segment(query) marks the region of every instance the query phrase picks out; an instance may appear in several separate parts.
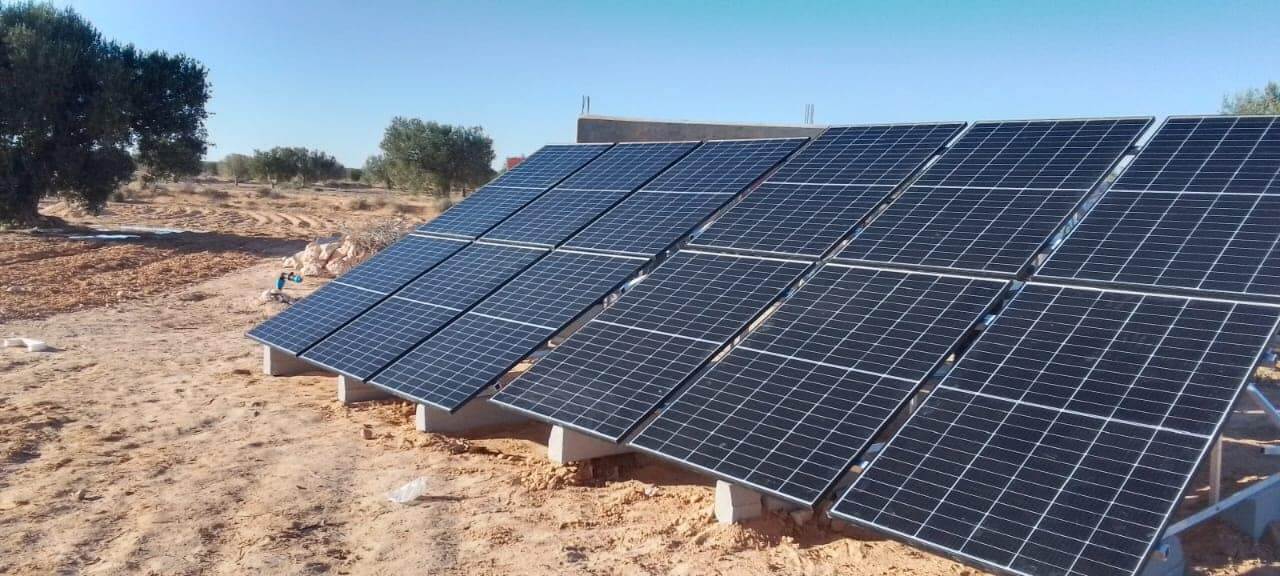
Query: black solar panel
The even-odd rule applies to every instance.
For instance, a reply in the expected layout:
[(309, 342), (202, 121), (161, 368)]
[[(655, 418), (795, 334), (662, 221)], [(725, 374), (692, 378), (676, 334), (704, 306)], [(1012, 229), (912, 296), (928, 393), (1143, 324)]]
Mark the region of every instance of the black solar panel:
[(538, 197), (545, 191), (594, 159), (611, 146), (606, 144), (592, 145), (552, 145), (542, 148), (515, 168), (473, 193), (459, 204), (419, 227), (417, 231), (476, 238)]
[(964, 123), (940, 123), (936, 124), (910, 124), (831, 127), (776, 172), (769, 180), (774, 182), (876, 186), (895, 187), (919, 168), (920, 164), (949, 141), (964, 127)]
[(381, 251), (340, 277), (343, 283), (368, 289), (386, 294), (398, 289), (417, 276), (448, 258), (466, 246), (463, 242), (409, 235)]
[(1197, 466), (1215, 438), (1233, 402), (1278, 326), (1280, 309), (1254, 305), (1030, 284), (1016, 297), (835, 506), (833, 515), (880, 529), (983, 566), (1024, 574), (1134, 574), (1140, 569)]
[(559, 144), (545, 146), (527, 158), (517, 166), (498, 177), (490, 185), (544, 189), (551, 187), (583, 167), (610, 148), (612, 144)]
[(679, 384), (787, 289), (811, 264), (805, 261), (726, 256), (685, 250), (676, 254), (621, 299), (499, 393), (493, 400), (568, 426), (617, 441)]
[(556, 187), (562, 189), (587, 190), (619, 190), (630, 191), (640, 187), (698, 146), (698, 142), (647, 142), (643, 143), (619, 143)]
[(915, 390), (991, 306), (1008, 285), (1004, 282), (827, 265), (726, 357), (696, 379), (631, 441), (633, 445), (792, 501), (812, 505), (840, 477)]
[(359, 266), (250, 331), (248, 336), (263, 343), (297, 355), (347, 322), (355, 318), (389, 293), (418, 275), (438, 264), (466, 246), (466, 242), (409, 235)]
[(249, 337), (273, 347), (296, 355), (331, 332), (369, 308), (385, 296), (380, 293), (333, 281), (248, 332)]
[(1149, 119), (1118, 119), (1114, 120), (1051, 121), (979, 123), (967, 132), (921, 178), (838, 255), (844, 261), (891, 264), (1018, 275), (1070, 215), (1089, 191), (1100, 182), (1147, 127)]
[(545, 254), (543, 250), (477, 243), (469, 246), (409, 284), (403, 289), (311, 348), (303, 355), (304, 359), (358, 379), (364, 380), (456, 317)]
[(581, 232), (566, 242), (566, 247), (599, 250), (647, 256), (656, 256), (730, 201), (734, 196), (725, 194), (647, 192), (643, 190), (632, 195)]
[(737, 194), (780, 162), (805, 142), (805, 138), (711, 141), (705, 143), (644, 187), (646, 191), (727, 194)]
[(582, 312), (618, 287), (645, 264), (646, 260), (569, 252), (557, 252), (535, 264), (462, 317), (440, 331), (374, 377), (372, 382), (406, 397), (450, 410), (456, 409), (508, 371)]
[(1205, 116), (1170, 118), (1113, 187), (1117, 190), (1216, 193), (1257, 193), (1280, 194), (1280, 116)]
[(546, 246), (558, 245), (594, 219), (604, 213), (648, 180), (654, 177), (695, 147), (697, 143), (642, 143), (617, 145), (575, 174), (562, 184), (540, 197), (484, 235), (483, 239), (500, 240)]
[(1280, 300), (1280, 194), (1276, 181), (1280, 168), (1280, 120), (1276, 117), (1208, 117), (1170, 119), (1037, 274), (1042, 277), (1125, 285), (1223, 293), (1254, 299)]

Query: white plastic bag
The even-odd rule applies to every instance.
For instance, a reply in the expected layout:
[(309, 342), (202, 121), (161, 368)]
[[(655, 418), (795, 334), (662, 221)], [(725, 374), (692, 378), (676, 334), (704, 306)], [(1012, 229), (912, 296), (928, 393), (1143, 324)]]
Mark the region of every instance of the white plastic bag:
[(389, 500), (397, 504), (406, 505), (414, 502), (426, 494), (427, 486), (427, 481), (425, 477), (419, 477), (414, 480), (390, 492), (386, 495)]

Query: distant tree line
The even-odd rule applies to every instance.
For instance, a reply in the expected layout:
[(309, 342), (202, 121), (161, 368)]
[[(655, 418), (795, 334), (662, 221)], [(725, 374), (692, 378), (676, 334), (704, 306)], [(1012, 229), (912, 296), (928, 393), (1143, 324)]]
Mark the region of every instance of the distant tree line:
[(42, 198), (58, 196), (94, 212), (101, 210), (110, 194), (141, 166), (151, 177), (175, 177), (198, 174), (207, 147), (206, 118), (210, 87), (205, 66), (187, 56), (140, 50), (132, 45), (105, 40), (91, 24), (70, 8), (60, 9), (48, 4), (0, 2), (0, 226), (33, 223), (39, 219), (38, 204)]
[(276, 147), (268, 150), (255, 150), (252, 156), (240, 154), (229, 154), (218, 164), (217, 171), (222, 177), (232, 179), (235, 184), (251, 179), (268, 183), (273, 187), (278, 183), (297, 180), (304, 185), (319, 181), (343, 179), (348, 177), (348, 170), (333, 156), (321, 151), (298, 147)]
[(381, 153), (370, 157), (362, 170), (364, 181), (371, 184), (417, 192), (429, 191), (446, 196), (457, 190), (467, 191), (489, 181), (495, 175), (491, 165), (495, 157), (492, 139), (479, 127), (466, 127), (449, 125), (412, 118), (395, 117), (386, 131), (380, 145)]
[(1269, 82), (1263, 89), (1250, 89), (1223, 98), (1222, 109), (1223, 114), (1280, 114), (1280, 83), (1274, 82)]

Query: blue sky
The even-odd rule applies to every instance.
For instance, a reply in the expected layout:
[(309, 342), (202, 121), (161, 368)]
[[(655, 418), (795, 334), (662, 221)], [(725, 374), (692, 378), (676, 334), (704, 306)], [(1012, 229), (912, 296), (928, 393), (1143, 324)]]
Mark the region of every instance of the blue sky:
[(219, 0), (206, 2), (69, 0), (107, 36), (148, 48), (187, 53), (212, 69), (211, 158), (282, 144), (320, 148), (357, 167), (376, 150), (386, 124), (395, 115), (484, 127), (494, 139), (499, 157), (532, 152), (544, 143), (573, 141), (581, 95), (591, 95), (595, 114), (689, 120), (799, 123), (806, 103), (815, 103), (817, 123), (831, 123), (1213, 113), (1226, 93), (1280, 79), (1280, 1), (1165, 1), (797, 2), (469, 2)]

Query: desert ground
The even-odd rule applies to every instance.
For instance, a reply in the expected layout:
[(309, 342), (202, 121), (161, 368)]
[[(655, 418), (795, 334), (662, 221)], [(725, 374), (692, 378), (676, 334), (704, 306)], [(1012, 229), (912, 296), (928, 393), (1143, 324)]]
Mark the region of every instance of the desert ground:
[[(866, 531), (776, 512), (742, 526), (717, 524), (710, 514), (713, 484), (708, 478), (640, 456), (623, 455), (580, 466), (556, 468), (544, 457), (548, 427), (537, 423), (498, 428), (465, 438), (416, 433), (409, 404), (395, 400), (344, 407), (335, 401), (333, 377), (320, 373), (280, 379), (262, 376), (260, 349), (243, 334), (279, 308), (258, 299), (281, 269), (281, 260), (308, 242), (362, 223), (399, 219), (407, 224), (427, 219), (439, 208), (433, 201), (365, 190), (271, 191), (222, 183), (123, 198), (100, 217), (85, 216), (53, 202), (43, 212), (67, 220), (64, 230), (0, 232), (0, 337), (39, 338), (54, 348), (45, 353), (0, 348), (0, 574), (721, 574), (960, 575), (980, 572)], [(1224, 523), (1199, 526), (1183, 538), (1194, 574), (1280, 573), (1280, 554), (1270, 540), (1257, 544)], [(1259, 449), (1280, 439), (1261, 414), (1246, 404), (1230, 419), (1224, 462), (1226, 492), (1280, 469), (1280, 457), (1261, 457)], [(389, 502), (386, 493), (418, 478), (426, 479), (427, 495), (408, 506)], [(1199, 478), (1182, 513), (1202, 507), (1208, 482)], [(120, 240), (83, 239), (92, 229), (139, 236)], [(309, 278), (287, 291), (300, 297), (325, 280)], [(159, 234), (136, 227), (181, 229), (185, 232)]]

